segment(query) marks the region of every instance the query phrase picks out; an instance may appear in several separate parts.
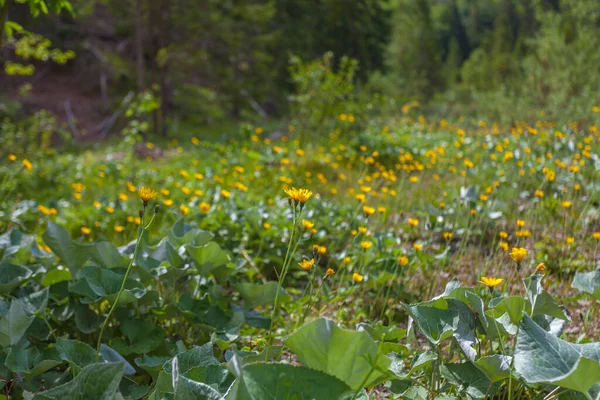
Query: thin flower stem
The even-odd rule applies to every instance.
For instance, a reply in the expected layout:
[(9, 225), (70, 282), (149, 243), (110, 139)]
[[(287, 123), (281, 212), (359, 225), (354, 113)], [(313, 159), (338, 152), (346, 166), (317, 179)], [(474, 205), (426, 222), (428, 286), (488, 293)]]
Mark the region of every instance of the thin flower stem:
[(138, 252), (140, 243), (144, 232), (147, 229), (154, 219), (154, 215), (149, 224), (145, 226), (144, 223), (144, 215), (141, 216), (140, 226), (133, 254), (123, 279), (120, 289), (117, 294), (116, 298), (111, 307), (107, 316), (104, 321), (99, 334), (97, 343), (96, 352), (96, 362), (100, 361), (99, 360), (99, 354), (102, 341), (103, 334), (105, 329), (108, 324), (112, 315), (118, 304), (121, 295), (125, 288), (125, 285), (132, 268), (133, 264)]

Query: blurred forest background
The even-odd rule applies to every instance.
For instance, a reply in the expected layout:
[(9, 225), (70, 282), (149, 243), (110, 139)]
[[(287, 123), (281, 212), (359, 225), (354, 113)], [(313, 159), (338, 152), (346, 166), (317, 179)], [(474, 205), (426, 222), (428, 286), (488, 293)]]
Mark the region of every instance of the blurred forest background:
[[(593, 0), (71, 0), (0, 0), (1, 63), (0, 82), (0, 130), (5, 138), (16, 130), (49, 131), (56, 124), (80, 138), (103, 138), (117, 127), (137, 133), (152, 132), (170, 137), (190, 127), (234, 121), (290, 118), (305, 130), (318, 130), (331, 115), (390, 112), (406, 113), (412, 109), (446, 118), (470, 117), (510, 123), (517, 119), (589, 119), (598, 102), (600, 83), (600, 53), (597, 48), (600, 31), (600, 2)], [(137, 117), (138, 123), (125, 126), (120, 117)]]

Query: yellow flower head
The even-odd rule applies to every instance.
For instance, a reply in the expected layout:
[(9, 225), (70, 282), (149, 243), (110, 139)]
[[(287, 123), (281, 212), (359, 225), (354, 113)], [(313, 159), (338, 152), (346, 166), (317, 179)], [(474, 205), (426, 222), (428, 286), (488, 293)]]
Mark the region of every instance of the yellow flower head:
[(118, 233), (123, 232), (124, 228), (123, 226), (119, 225), (115, 225), (114, 227), (114, 231)]
[(17, 160), (17, 156), (14, 154), (9, 154), (8, 158), (10, 162), (13, 162)]
[(138, 189), (138, 195), (145, 205), (147, 205), (149, 201), (150, 201), (156, 198), (157, 194), (157, 192), (150, 188), (146, 187), (142, 187)]
[(406, 266), (409, 262), (409, 261), (408, 257), (404, 256), (399, 256), (397, 260), (400, 265), (402, 266)]
[(354, 283), (359, 283), (363, 281), (364, 277), (364, 276), (356, 272), (354, 272), (352, 276), (352, 279)]
[(523, 220), (517, 220), (516, 224), (517, 224), (518, 227), (524, 227), (525, 223), (525, 221)]
[(413, 246), (414, 249), (417, 250), (421, 250), (423, 246), (422, 244), (418, 243), (414, 243)]
[(332, 268), (328, 268), (326, 271), (326, 277), (328, 277), (334, 274), (335, 272)]
[(597, 240), (600, 240), (600, 232), (594, 232), (593, 234), (593, 238)]
[(344, 256), (343, 263), (347, 265), (348, 264), (351, 262), (351, 258), (347, 256), (345, 258)]
[(367, 250), (371, 247), (373, 243), (370, 241), (362, 241), (361, 244), (361, 248), (366, 251)]
[(366, 205), (364, 206), (363, 207), (363, 211), (366, 216), (370, 216), (374, 214), (376, 210), (374, 207), (371, 207)]
[(208, 213), (211, 207), (211, 205), (209, 203), (205, 202), (201, 202), (199, 205), (200, 210), (204, 213)]
[(91, 229), (86, 227), (81, 227), (81, 232), (85, 235), (89, 235), (91, 233)]
[(31, 171), (32, 169), (32, 163), (27, 159), (23, 159), (22, 164), (23, 166), (26, 170)]
[(536, 270), (537, 273), (544, 273), (544, 272), (546, 268), (545, 264), (543, 263), (541, 263), (537, 265)]
[(504, 280), (503, 278), (485, 277), (484, 275), (479, 282), (491, 289), (501, 284)]
[(310, 270), (313, 266), (315, 262), (314, 258), (312, 259), (303, 259), (298, 265), (305, 270)]
[(313, 246), (313, 251), (318, 254), (321, 255), (325, 254), (327, 251), (327, 247), (325, 246), (320, 246), (316, 244), (314, 245)]
[(312, 229), (314, 227), (314, 223), (311, 222), (307, 220), (303, 219), (302, 221), (302, 225), (304, 229)]
[(510, 255), (513, 260), (518, 263), (522, 262), (523, 258), (524, 259), (527, 254), (527, 250), (524, 248), (512, 248)]
[(415, 218), (408, 218), (408, 223), (411, 227), (415, 227), (419, 224), (419, 220)]
[(502, 250), (506, 252), (507, 250), (508, 252), (509, 245), (508, 243), (504, 241), (500, 241), (499, 245)]
[(570, 208), (572, 206), (572, 202), (568, 200), (566, 200), (561, 202), (561, 206), (564, 208)]
[(292, 187), (287, 187), (283, 190), (289, 197), (291, 199), (297, 204), (301, 204), (302, 205), (306, 203), (311, 196), (312, 196), (313, 192), (307, 189), (299, 189)]

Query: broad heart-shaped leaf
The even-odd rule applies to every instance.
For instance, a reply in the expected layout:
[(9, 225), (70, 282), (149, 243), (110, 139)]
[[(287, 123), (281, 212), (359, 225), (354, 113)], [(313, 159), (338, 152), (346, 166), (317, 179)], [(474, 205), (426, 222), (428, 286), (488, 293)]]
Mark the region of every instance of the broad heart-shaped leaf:
[(592, 297), (600, 301), (600, 270), (589, 272), (577, 272), (572, 283), (572, 287), (584, 292), (590, 293)]
[(434, 344), (438, 344), (452, 335), (457, 336), (474, 343), (475, 339), (472, 333), (475, 327), (475, 318), (474, 314), (468, 306), (463, 302), (457, 299), (451, 298), (438, 298), (440, 299), (411, 305), (402, 304), (418, 325), (422, 333)]
[(65, 281), (70, 281), (72, 278), (70, 271), (66, 269), (59, 269), (57, 268), (46, 273), (43, 278), (41, 283), (43, 287), (47, 287), (55, 285)]
[(92, 260), (99, 266), (103, 268), (123, 268), (127, 266), (127, 259), (120, 254), (118, 249), (111, 242), (104, 240), (94, 243), (94, 246), (89, 248), (89, 253)]
[(16, 229), (11, 229), (0, 236), (0, 261), (11, 259), (15, 259), (24, 258), (31, 255), (33, 245), (35, 241), (35, 235), (31, 235), (25, 234)]
[(226, 396), (228, 400), (286, 399), (334, 400), (351, 399), (353, 391), (348, 385), (331, 375), (304, 367), (285, 364), (265, 363), (246, 364), (242, 369), (241, 365), (233, 365), (238, 357), (234, 357), (230, 362), (231, 369), (235, 369), (236, 380), (232, 385)]
[(62, 227), (52, 222), (49, 222), (47, 231), (42, 236), (43, 240), (64, 263), (73, 275), (90, 257), (89, 250), (90, 246), (77, 243), (72, 241), (67, 231)]
[[(260, 306), (273, 303), (277, 292), (278, 286), (278, 282), (269, 282), (265, 284), (261, 284), (243, 283), (236, 285), (236, 287), (244, 301), (245, 308), (251, 309)], [(290, 297), (281, 287), (278, 302), (283, 303), (289, 301)]]
[(121, 341), (115, 340), (113, 345), (117, 351), (123, 355), (148, 353), (158, 347), (164, 338), (164, 330), (160, 327), (146, 321), (127, 319), (121, 322), (120, 330), (127, 336), (130, 344), (128, 345)]
[(6, 316), (0, 319), (0, 346), (5, 347), (11, 345), (16, 345), (21, 339), (33, 321), (35, 317), (28, 315), (18, 301), (12, 301), (10, 307)]
[(75, 310), (75, 321), (77, 329), (84, 333), (88, 334), (95, 331), (99, 325), (99, 317), (97, 313), (90, 308), (88, 304), (77, 303)]
[[(209, 342), (201, 346), (197, 346), (191, 349), (178, 354), (173, 358), (177, 359), (178, 372), (181, 374), (185, 374), (189, 371), (196, 367), (221, 364), (213, 355), (213, 350), (212, 343)], [(167, 373), (172, 374), (172, 360), (167, 361), (169, 362), (164, 363), (163, 368)]]
[[(87, 303), (96, 302), (103, 299), (108, 299), (111, 303), (115, 300), (125, 275), (114, 271), (94, 266), (87, 266), (82, 269), (81, 274), (82, 279), (69, 285), (69, 290), (74, 293), (87, 297)], [(122, 294), (119, 300), (120, 305), (127, 304), (137, 300), (144, 296), (146, 292), (144, 285), (134, 279), (128, 278), (125, 285), (125, 289)]]
[(547, 315), (553, 317), (570, 321), (570, 317), (566, 314), (565, 310), (556, 303), (549, 293), (545, 291), (541, 283), (543, 278), (543, 274), (534, 273), (533, 275), (528, 278), (523, 280), (526, 288), (528, 298), (531, 305), (531, 316), (535, 316), (541, 314)]
[(526, 382), (531, 384), (540, 383), (551, 384), (578, 391), (594, 399), (600, 394), (600, 343), (593, 343), (580, 345), (567, 342), (547, 332), (533, 321), (526, 313), (521, 321), (514, 359), (514, 365), (516, 370)]
[(497, 385), (490, 381), (488, 377), (471, 363), (469, 362), (463, 362), (465, 363), (453, 364), (444, 364), (441, 368), (441, 375), (451, 383), (460, 387), (466, 393), (468, 397), (473, 399), (492, 398), (497, 389)]
[(61, 359), (74, 364), (81, 368), (92, 364), (96, 362), (96, 352), (92, 347), (85, 343), (70, 339), (58, 338), (56, 342), (56, 348)]
[(41, 374), (54, 367), (62, 363), (62, 361), (56, 349), (51, 347), (41, 350), (35, 347), (31, 347), (26, 349), (22, 349), (16, 346), (10, 348), (4, 364), (12, 372), (24, 374), (28, 376), (35, 376)]
[(204, 245), (213, 239), (214, 235), (212, 233), (197, 228), (184, 222), (184, 218), (182, 217), (173, 225), (168, 235), (170, 242), (175, 244), (178, 246), (191, 244), (195, 246), (200, 246)]
[(230, 259), (226, 252), (222, 250), (218, 244), (214, 242), (210, 242), (202, 246), (187, 246), (186, 249), (188, 253), (194, 261), (198, 272), (202, 275), (206, 275), (218, 267), (229, 263)]
[(301, 327), (283, 342), (294, 352), (305, 366), (333, 375), (355, 390), (363, 387), (360, 386), (370, 387), (379, 383), (389, 376), (388, 369), (392, 361), (387, 356), (379, 354), (377, 345), (367, 332), (350, 331), (338, 327), (334, 321), (322, 317)]
[(25, 281), (32, 275), (32, 271), (28, 268), (3, 262), (0, 265), (0, 294), (4, 295), (5, 294), (9, 293), (14, 289), (19, 286)]
[(512, 335), (516, 334), (518, 329), (518, 325), (520, 322), (526, 307), (526, 302), (524, 298), (519, 296), (510, 296), (507, 297), (496, 299), (489, 304), (491, 308), (486, 311), (486, 315), (496, 319), (497, 323), (501, 325), (506, 331)]
[(61, 400), (65, 399), (76, 400), (104, 400), (113, 399), (118, 389), (123, 373), (124, 368), (122, 363), (99, 363), (89, 365), (83, 368), (79, 374), (70, 382), (46, 391), (40, 392), (34, 396), (33, 400)]
[(175, 384), (175, 393), (173, 399), (176, 400), (222, 400), (224, 399), (221, 394), (210, 386), (204, 383), (194, 381), (179, 374)]

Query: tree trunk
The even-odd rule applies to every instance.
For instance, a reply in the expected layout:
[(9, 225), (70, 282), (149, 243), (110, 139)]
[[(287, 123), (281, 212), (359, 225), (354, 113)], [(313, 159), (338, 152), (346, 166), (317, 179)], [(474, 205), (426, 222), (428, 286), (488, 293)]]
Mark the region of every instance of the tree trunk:
[(144, 74), (145, 72), (144, 53), (143, 46), (143, 17), (142, 0), (136, 0), (135, 19), (135, 45), (137, 77), (137, 87), (138, 93), (143, 91), (145, 88)]

